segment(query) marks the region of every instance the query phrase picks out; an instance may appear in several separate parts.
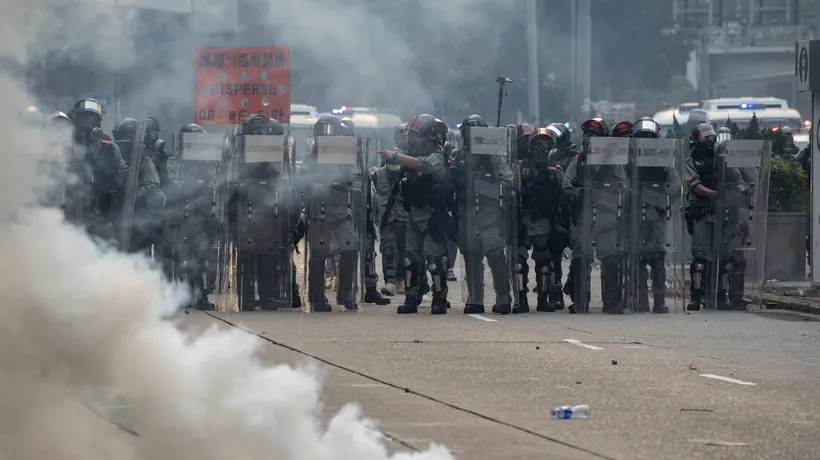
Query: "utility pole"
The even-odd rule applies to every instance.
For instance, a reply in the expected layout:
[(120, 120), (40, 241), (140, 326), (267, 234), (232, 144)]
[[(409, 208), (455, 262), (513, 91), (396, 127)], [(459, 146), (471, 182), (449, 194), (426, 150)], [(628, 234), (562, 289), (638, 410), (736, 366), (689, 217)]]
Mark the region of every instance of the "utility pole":
[(576, 76), (578, 95), (574, 109), (578, 115), (576, 121), (579, 123), (590, 117), (591, 107), (591, 56), (592, 52), (591, 47), (591, 0), (578, 0), (577, 8), (576, 43), (574, 55), (577, 63)]
[(527, 28), (528, 60), (528, 74), (529, 116), (532, 120), (527, 120), (541, 126), (540, 111), (539, 76), (537, 40), (538, 42), (537, 19), (536, 15), (537, 9), (537, 0), (528, 0)]

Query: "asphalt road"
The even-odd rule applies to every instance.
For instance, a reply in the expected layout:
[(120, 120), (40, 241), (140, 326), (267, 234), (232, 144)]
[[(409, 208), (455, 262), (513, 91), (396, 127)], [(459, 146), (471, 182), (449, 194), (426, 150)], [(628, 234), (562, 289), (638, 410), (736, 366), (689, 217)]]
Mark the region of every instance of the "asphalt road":
[[(360, 313), (306, 313), (299, 311), (236, 313), (191, 313), (182, 320), (189, 325), (214, 323), (224, 327), (240, 327), (266, 340), (262, 357), (272, 363), (318, 360), (326, 371), (325, 400), (328, 415), (348, 402), (360, 402), (367, 416), (378, 418), (393, 450), (423, 449), (431, 442), (446, 444), (460, 459), (787, 459), (818, 459), (820, 412), (820, 323), (817, 318), (786, 313), (711, 313), (607, 316), (601, 314), (533, 313), (511, 316), (463, 315), (457, 288), (449, 315), (430, 316), (428, 299), (419, 315), (397, 316), (394, 304), (385, 307), (365, 306)], [(549, 409), (566, 403), (591, 405), (591, 418), (580, 420), (552, 420)]]

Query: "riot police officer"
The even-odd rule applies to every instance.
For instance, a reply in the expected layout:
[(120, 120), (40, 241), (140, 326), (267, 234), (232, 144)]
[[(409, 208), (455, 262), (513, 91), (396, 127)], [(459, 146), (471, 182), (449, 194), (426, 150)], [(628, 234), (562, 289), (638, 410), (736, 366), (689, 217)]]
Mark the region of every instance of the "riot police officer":
[[(519, 297), (519, 304), (514, 306), (513, 313), (526, 313), (530, 311), (527, 295), (529, 291), (528, 285), (529, 281), (529, 265), (528, 261), (532, 247), (527, 233), (526, 218), (527, 213), (524, 204), (526, 189), (522, 187), (523, 191), (519, 195), (519, 199), (517, 216), (518, 220), (518, 244), (517, 259), (515, 269), (518, 277)], [(533, 168), (530, 141), (532, 135), (535, 131), (534, 126), (525, 123), (516, 127), (517, 133), (516, 137), (519, 163), (517, 172), (523, 182)]]
[[(366, 254), (363, 231), (366, 231), (366, 193), (364, 179), (365, 169), (360, 146), (355, 158), (351, 158), (351, 152), (340, 152), (341, 164), (327, 162), (319, 156), (331, 154), (321, 145), (327, 145), (332, 149), (334, 144), (325, 140), (334, 137), (344, 137), (346, 129), (338, 117), (326, 115), (319, 118), (314, 127), (314, 143), (311, 151), (306, 157), (302, 167), (302, 187), (307, 210), (306, 251), (306, 266), (308, 297), (312, 310), (316, 312), (331, 312), (332, 307), (325, 296), (325, 276), (327, 259), (339, 253), (339, 282), (337, 299), (349, 311), (357, 310), (356, 296), (357, 288), (356, 284), (359, 265), (359, 254)], [(328, 161), (338, 161), (329, 157)]]
[(570, 163), (566, 172), (563, 188), (572, 203), (574, 217), (572, 235), (572, 259), (570, 267), (570, 276), (563, 290), (572, 297), (573, 305), (569, 308), (570, 313), (587, 313), (591, 294), (591, 263), (596, 254), (601, 262), (601, 291), (605, 314), (623, 314), (622, 272), (623, 260), (622, 246), (619, 242), (626, 232), (618, 225), (617, 214), (612, 198), (625, 192), (626, 170), (624, 165), (612, 165), (602, 166), (589, 164), (589, 157), (594, 154), (591, 147), (593, 138), (610, 137), (610, 130), (601, 118), (586, 120), (581, 128), (584, 135), (582, 151)]
[[(278, 121), (255, 113), (244, 120), (241, 129), (241, 137), (237, 137), (237, 144), (242, 160), (239, 165), (239, 185), (231, 202), (238, 207), (241, 252), (239, 257), (240, 293), (240, 308), (244, 311), (255, 311), (255, 286), (260, 298), (261, 309), (271, 311), (286, 306), (292, 306), (293, 293), (291, 293), (294, 270), (291, 254), (294, 219), (295, 195), (291, 187), (291, 161), (283, 127)], [(277, 157), (274, 153), (284, 148), (284, 155)]]
[(78, 217), (80, 224), (85, 224), (92, 235), (110, 241), (115, 241), (114, 223), (121, 210), (120, 194), (124, 193), (128, 172), (128, 166), (125, 162), (119, 148), (109, 136), (103, 133), (101, 127), (103, 112), (102, 104), (91, 98), (85, 98), (75, 104), (70, 114), (74, 127), (74, 147), (83, 153), (74, 157), (83, 157), (83, 162), (75, 172), (80, 176), (80, 181), (86, 185), (87, 197), (85, 192), (71, 199), (90, 200), (90, 206), (84, 207), (89, 212), (84, 216), (67, 216), (70, 220)]
[(470, 115), (463, 120), (460, 130), (466, 147), (461, 150), (455, 165), (454, 184), (457, 198), (458, 236), (457, 240), (465, 265), (466, 300), (464, 314), (484, 314), (484, 259), (486, 259), (493, 281), (496, 297), (492, 310), (495, 314), (508, 314), (512, 312), (512, 298), (510, 294), (510, 275), (506, 262), (505, 249), (507, 245), (505, 238), (507, 225), (514, 224), (506, 221), (506, 216), (502, 210), (512, 208), (512, 202), (499, 207), (498, 189), (511, 191), (514, 177), (507, 158), (499, 155), (481, 155), (472, 153), (470, 128), (489, 127), (480, 115)]
[(407, 127), (409, 149), (406, 155), (389, 149), (378, 152), (385, 161), (394, 164), (398, 163), (407, 169), (407, 179), (402, 188), (404, 206), (409, 213), (404, 264), (407, 275), (405, 303), (396, 309), (399, 314), (417, 313), (422, 297), (422, 283), (425, 267), (431, 276), (433, 296), (431, 314), (446, 314), (448, 305), (447, 298), (447, 251), (446, 242), (454, 237), (456, 231), (454, 222), (449, 214), (455, 206), (452, 202), (453, 192), (447, 183), (446, 158), (444, 157), (442, 139), (448, 128), (429, 114), (422, 114), (412, 118)]
[[(668, 225), (671, 221), (671, 210), (681, 196), (681, 182), (675, 167), (675, 155), (678, 150), (672, 150), (663, 155), (658, 152), (652, 152), (660, 162), (653, 164), (636, 163), (635, 171), (637, 176), (636, 188), (633, 192), (636, 206), (631, 216), (634, 232), (633, 241), (641, 244), (631, 244), (636, 256), (631, 259), (638, 262), (636, 267), (629, 272), (638, 275), (632, 281), (637, 282), (637, 311), (649, 311), (649, 303), (647, 282), (651, 278), (653, 293), (652, 313), (669, 313), (669, 308), (665, 305), (666, 291), (666, 255), (667, 247), (677, 247), (677, 244), (666, 244)], [(652, 118), (645, 117), (635, 121), (632, 131), (632, 137), (639, 139), (660, 139), (661, 126)], [(639, 142), (632, 151), (633, 161), (642, 156), (649, 150), (657, 150), (657, 144), (643, 144)]]
[[(707, 283), (707, 278), (713, 269), (712, 262), (712, 246), (715, 221), (715, 201), (718, 196), (715, 157), (715, 149), (717, 134), (711, 125), (702, 122), (691, 131), (691, 153), (684, 164), (684, 179), (688, 185), (688, 206), (686, 210), (687, 227), (692, 236), (691, 250), (693, 259), (690, 266), (691, 288), (691, 300), (686, 310), (698, 311), (704, 302), (705, 290), (713, 283)], [(717, 291), (717, 301), (725, 305), (726, 291), (720, 286)]]
[[(143, 251), (150, 255), (152, 245), (160, 243), (161, 233), (165, 225), (165, 209), (167, 197), (160, 189), (160, 179), (153, 161), (153, 157), (157, 150), (164, 150), (164, 141), (159, 140), (160, 125), (154, 117), (146, 117), (144, 135), (142, 140), (135, 139), (137, 132), (137, 120), (133, 118), (126, 118), (116, 124), (112, 132), (114, 140), (120, 149), (127, 164), (134, 164), (131, 157), (135, 152), (142, 155), (139, 163), (139, 171), (137, 179), (137, 192), (133, 198), (134, 213), (132, 223), (132, 233), (129, 251)], [(134, 145), (135, 142), (142, 142), (139, 146)], [(120, 222), (121, 225), (129, 225), (125, 222)]]
[[(376, 254), (375, 247), (377, 235), (376, 225), (376, 221), (380, 208), (376, 209), (378, 198), (371, 181), (367, 187), (367, 223), (366, 227), (365, 272), (365, 289), (364, 302), (368, 304), (385, 305), (389, 304), (390, 300), (382, 296), (377, 289), (378, 277), (376, 265)], [(347, 117), (343, 117), (340, 121), (343, 128), (343, 136), (355, 137), (355, 126), (352, 120)]]
[[(378, 196), (384, 223), (380, 236), (380, 250), (382, 257), (382, 267), (385, 284), (382, 290), (382, 294), (389, 295), (404, 294), (404, 285), (405, 275), (403, 262), (405, 255), (407, 222), (408, 214), (404, 207), (398, 188), (400, 179), (399, 175), (401, 168), (399, 164), (385, 164), (371, 175)], [(406, 123), (402, 123), (394, 128), (394, 140), (397, 152), (406, 153), (409, 149), (407, 144)], [(395, 193), (388, 209), (391, 194)]]
[(561, 200), (564, 175), (562, 170), (550, 160), (550, 153), (555, 147), (555, 137), (551, 136), (546, 128), (536, 130), (530, 137), (529, 146), (531, 166), (522, 178), (523, 192), (523, 210), (526, 215), (525, 220), (527, 238), (532, 247), (532, 258), (535, 262), (537, 302), (536, 310), (542, 312), (552, 312), (565, 309), (562, 289), (562, 273), (561, 266), (563, 251), (570, 242), (571, 213), (566, 201)]

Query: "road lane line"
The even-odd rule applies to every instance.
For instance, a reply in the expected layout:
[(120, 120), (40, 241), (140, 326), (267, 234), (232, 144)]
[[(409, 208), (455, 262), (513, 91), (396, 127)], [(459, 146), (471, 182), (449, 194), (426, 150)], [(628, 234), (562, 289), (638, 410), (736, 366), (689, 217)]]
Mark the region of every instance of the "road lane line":
[(593, 350), (603, 350), (603, 348), (591, 345), (585, 344), (575, 339), (563, 339), (563, 341), (568, 343), (582, 347)]
[(731, 383), (742, 385), (753, 386), (757, 384), (750, 382), (748, 382), (731, 378), (712, 374), (700, 374), (701, 377), (707, 378), (724, 381)]
[(497, 322), (497, 320), (489, 318), (483, 315), (479, 314), (469, 314), (466, 316), (468, 316), (475, 319), (487, 322)]

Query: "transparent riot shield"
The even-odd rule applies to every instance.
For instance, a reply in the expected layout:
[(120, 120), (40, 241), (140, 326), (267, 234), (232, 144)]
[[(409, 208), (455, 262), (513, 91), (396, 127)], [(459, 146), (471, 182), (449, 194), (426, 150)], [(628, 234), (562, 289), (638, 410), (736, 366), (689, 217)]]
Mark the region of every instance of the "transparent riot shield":
[[(459, 231), (458, 240), (462, 273), (461, 282), (462, 300), (467, 305), (483, 305), (492, 301), (494, 313), (510, 313), (513, 305), (517, 305), (518, 289), (512, 289), (511, 270), (516, 264), (517, 232), (516, 180), (512, 168), (517, 160), (509, 138), (508, 127), (469, 127), (464, 146), (464, 160), (462, 173), (464, 178), (464, 196), (458, 204), (465, 209), (458, 211)], [(491, 299), (485, 299), (485, 287), (492, 287), (494, 295)]]
[(280, 308), (290, 308), (292, 297), (292, 280), (291, 259), (293, 216), (295, 203), (291, 181), (291, 167), (286, 136), (252, 135), (241, 135), (236, 138), (239, 156), (237, 165), (238, 183), (236, 195), (239, 253), (237, 284), (240, 308), (244, 311), (254, 311), (257, 292), (262, 310), (274, 310)]
[[(362, 142), (359, 138), (322, 136), (313, 138), (313, 149), (306, 157), (302, 165), (301, 177), (307, 222), (307, 231), (304, 239), (303, 264), (303, 303), (311, 311), (330, 311), (333, 305), (342, 305), (348, 310), (355, 310), (363, 300), (363, 267), (366, 251), (364, 235), (367, 222), (367, 195), (365, 187), (365, 161)], [(337, 290), (329, 298), (325, 283), (326, 263), (339, 255), (339, 277)]]
[(677, 288), (684, 278), (683, 266), (680, 262), (678, 254), (682, 247), (684, 229), (680, 211), (680, 200), (682, 193), (682, 183), (679, 173), (685, 145), (683, 141), (671, 139), (633, 139), (630, 152), (631, 164), (630, 173), (632, 189), (631, 196), (627, 268), (626, 279), (630, 281), (626, 306), (632, 312), (679, 313), (683, 311), (684, 301), (683, 291)]
[(729, 140), (722, 145), (715, 157), (716, 191), (718, 195), (714, 215), (712, 246), (708, 270), (705, 301), (707, 309), (736, 310), (747, 310), (748, 306), (759, 309), (762, 305), (761, 293), (764, 277), (765, 248), (771, 147), (769, 141), (755, 140)]
[(122, 209), (118, 225), (118, 233), (117, 237), (120, 251), (127, 252), (131, 251), (132, 234), (134, 223), (134, 219), (135, 203), (140, 185), (140, 175), (142, 167), (144, 142), (146, 127), (146, 116), (140, 115), (137, 120), (134, 138), (130, 145), (130, 152), (122, 152), (125, 158), (129, 168), (123, 196)]
[[(174, 265), (174, 278), (182, 280), (193, 289), (198, 307), (209, 308), (208, 295), (220, 294), (233, 288), (232, 281), (235, 276), (235, 248), (231, 248), (231, 239), (226, 235), (228, 227), (228, 206), (229, 197), (228, 174), (230, 155), (226, 148), (226, 140), (224, 134), (182, 133), (179, 156), (179, 178), (170, 220), (173, 237), (172, 246)], [(231, 306), (224, 309), (235, 309)]]
[(591, 305), (602, 305), (605, 313), (621, 313), (625, 303), (626, 274), (629, 197), (629, 183), (628, 172), (630, 138), (613, 138), (591, 137), (588, 151), (581, 155), (579, 172), (582, 176), (582, 207), (573, 238), (577, 239), (572, 251), (580, 250), (581, 254), (573, 254), (574, 262), (579, 265), (576, 273), (573, 311), (577, 313), (588, 313)]

